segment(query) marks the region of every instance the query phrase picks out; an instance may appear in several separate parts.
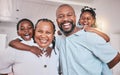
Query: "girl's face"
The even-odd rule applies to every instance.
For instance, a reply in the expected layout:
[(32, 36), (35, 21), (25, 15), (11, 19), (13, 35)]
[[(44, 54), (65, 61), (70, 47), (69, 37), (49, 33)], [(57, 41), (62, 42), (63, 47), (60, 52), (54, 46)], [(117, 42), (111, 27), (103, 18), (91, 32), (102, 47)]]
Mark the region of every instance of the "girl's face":
[(31, 39), (33, 36), (33, 32), (34, 28), (32, 26), (30, 22), (26, 21), (22, 21), (19, 26), (19, 30), (17, 31), (19, 36), (21, 36), (21, 38), (22, 38), (26, 41), (32, 40)]
[(87, 25), (91, 27), (91, 26), (95, 24), (95, 20), (90, 12), (86, 12), (82, 13), (82, 14), (79, 21), (81, 25)]
[(43, 48), (47, 48), (50, 44), (52, 41), (54, 37), (54, 31), (52, 23), (48, 22), (40, 21), (37, 25), (35, 29), (35, 34), (34, 38), (36, 43), (41, 47)]

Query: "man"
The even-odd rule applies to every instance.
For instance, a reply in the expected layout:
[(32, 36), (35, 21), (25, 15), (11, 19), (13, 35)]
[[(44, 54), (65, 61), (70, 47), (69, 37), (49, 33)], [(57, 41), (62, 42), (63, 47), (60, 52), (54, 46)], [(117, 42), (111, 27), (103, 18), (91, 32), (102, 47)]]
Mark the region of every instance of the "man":
[(62, 68), (63, 75), (112, 75), (112, 74), (109, 68), (111, 68), (117, 64), (120, 60), (120, 56), (118, 52), (111, 47), (103, 38), (99, 36), (94, 33), (86, 32), (78, 27), (76, 27), (76, 17), (74, 9), (69, 5), (65, 4), (63, 4), (58, 7), (56, 11), (56, 20), (58, 24), (58, 26), (62, 32), (63, 32), (64, 36), (61, 36), (57, 38), (57, 43), (56, 45), (57, 47), (60, 51), (60, 60)]

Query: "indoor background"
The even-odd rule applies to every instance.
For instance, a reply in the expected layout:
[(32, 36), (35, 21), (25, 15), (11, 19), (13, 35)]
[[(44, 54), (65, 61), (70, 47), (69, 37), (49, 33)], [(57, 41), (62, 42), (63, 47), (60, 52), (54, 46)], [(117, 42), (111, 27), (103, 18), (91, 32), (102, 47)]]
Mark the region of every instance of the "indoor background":
[[(110, 39), (110, 44), (115, 48), (120, 51), (120, 24), (119, 26), (120, 18), (120, 0), (0, 0), (0, 44), (1, 50), (4, 50), (5, 47), (7, 47), (8, 42), (17, 36), (16, 31), (16, 25), (18, 21), (22, 18), (28, 18), (33, 21), (34, 25), (38, 19), (43, 18), (48, 18), (55, 22), (57, 30), (58, 28), (56, 22), (55, 14), (57, 7), (61, 4), (66, 3), (72, 5), (75, 10), (77, 17), (77, 21), (81, 12), (81, 8), (85, 6), (89, 6), (97, 9), (95, 11), (97, 15), (97, 22), (98, 28), (99, 28), (104, 32), (109, 35)], [(119, 64), (115, 66), (112, 70), (114, 75), (120, 75), (120, 62)]]

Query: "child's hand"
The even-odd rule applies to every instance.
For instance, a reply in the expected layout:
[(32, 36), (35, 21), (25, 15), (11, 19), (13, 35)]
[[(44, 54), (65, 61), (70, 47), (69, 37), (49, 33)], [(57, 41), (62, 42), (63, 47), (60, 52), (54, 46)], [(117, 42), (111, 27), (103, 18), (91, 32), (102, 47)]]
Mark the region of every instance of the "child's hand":
[(46, 57), (50, 56), (49, 57), (51, 56), (52, 48), (50, 47), (49, 46), (45, 52), (47, 53), (45, 53)]
[(87, 32), (93, 32), (94, 28), (91, 27), (87, 25), (84, 25), (83, 29)]
[(30, 51), (39, 57), (42, 56), (43, 53), (42, 50), (41, 51), (38, 47), (34, 46), (31, 46), (31, 47)]

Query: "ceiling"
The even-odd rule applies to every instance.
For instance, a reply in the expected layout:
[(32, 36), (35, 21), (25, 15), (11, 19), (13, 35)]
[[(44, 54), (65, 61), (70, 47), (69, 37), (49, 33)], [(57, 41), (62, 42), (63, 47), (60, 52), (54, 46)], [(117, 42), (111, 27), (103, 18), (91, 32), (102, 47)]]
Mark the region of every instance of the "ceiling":
[(0, 7), (3, 7), (1, 8), (0, 9), (0, 22), (17, 22), (19, 19), (24, 18), (28, 18), (33, 20), (34, 21), (38, 20), (36, 19), (45, 18), (49, 18), (53, 20), (55, 20), (55, 11), (58, 6), (59, 5), (63, 3), (65, 3), (73, 5), (74, 8), (79, 8), (79, 9), (86, 4), (92, 3), (95, 0), (0, 0)]
[[(32, 20), (35, 24), (37, 20), (41, 18), (48, 18), (52, 20), (56, 23), (56, 18), (55, 16), (56, 12), (55, 14), (57, 7), (61, 4), (66, 3), (72, 5), (75, 10), (76, 14), (76, 16), (79, 16), (81, 8), (84, 6), (89, 5), (87, 6), (92, 6), (97, 8), (96, 12), (100, 19), (99, 21), (102, 22), (98, 25), (102, 25), (100, 24), (104, 25), (100, 27), (104, 27), (104, 30), (102, 31), (106, 30), (111, 32), (115, 31), (120, 32), (119, 21), (120, 14), (119, 16), (120, 10), (119, 8), (120, 4), (119, 5), (120, 1), (120, 0), (0, 0), (0, 22), (13, 22), (17, 23), (21, 18), (28, 18)], [(110, 12), (114, 13), (115, 14), (111, 14)], [(114, 24), (114, 29), (113, 27)]]

